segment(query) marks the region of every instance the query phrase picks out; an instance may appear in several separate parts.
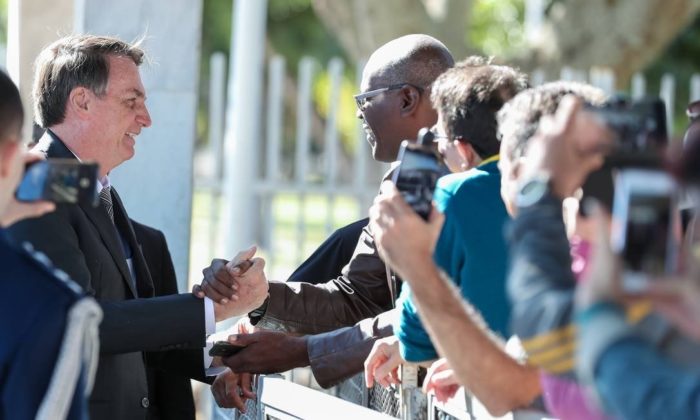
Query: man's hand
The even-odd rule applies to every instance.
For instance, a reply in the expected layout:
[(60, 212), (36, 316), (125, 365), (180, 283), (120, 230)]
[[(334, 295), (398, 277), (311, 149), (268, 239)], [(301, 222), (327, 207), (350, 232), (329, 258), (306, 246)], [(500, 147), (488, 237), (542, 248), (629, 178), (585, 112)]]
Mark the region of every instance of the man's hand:
[(375, 342), (371, 351), (364, 363), (365, 369), (365, 381), (368, 388), (372, 388), (374, 384), (375, 380), (382, 386), (387, 387), (392, 383), (397, 384), (401, 382), (398, 376), (398, 367), (404, 362), (400, 354), (398, 338), (394, 336), (390, 336)]
[(283, 372), (294, 368), (308, 366), (309, 362), (306, 341), (305, 337), (297, 337), (282, 332), (272, 331), (259, 331), (249, 334), (230, 335), (229, 340), (230, 344), (246, 347), (235, 355), (223, 359), (223, 363), (235, 372), (247, 372), (257, 374), (263, 374)]
[(369, 212), (370, 218), (369, 227), (382, 259), (406, 281), (411, 283), (412, 279), (421, 279), (414, 274), (427, 265), (432, 263), (432, 255), (444, 221), (444, 216), (434, 208), (427, 223), (415, 213), (411, 207), (406, 203), (392, 181), (385, 181), (382, 185), (380, 195), (375, 198), (374, 203)]
[(208, 297), (217, 303), (226, 304), (230, 300), (236, 300), (237, 296), (236, 292), (238, 288), (237, 278), (244, 274), (252, 265), (251, 259), (255, 254), (257, 247), (253, 246), (250, 248), (240, 252), (230, 262), (223, 259), (213, 259), (210, 266), (202, 270), (203, 276), (202, 284), (193, 286), (192, 293), (201, 298)]
[[(38, 217), (55, 210), (55, 204), (47, 201), (31, 202), (21, 202), (15, 199), (14, 194), (4, 211), (0, 216), (0, 226), (7, 227), (22, 219)], [(31, 152), (18, 152), (20, 153), (24, 153), (24, 164), (26, 165), (32, 162), (44, 159), (43, 155), (38, 155)]]
[(256, 395), (252, 390), (251, 384), (252, 382), (252, 375), (248, 373), (237, 374), (227, 369), (226, 371), (218, 375), (212, 384), (210, 388), (218, 406), (225, 408), (235, 408), (244, 413), (246, 412), (245, 403), (245, 399), (255, 399)]
[(520, 179), (526, 180), (539, 171), (550, 173), (553, 193), (561, 199), (572, 196), (582, 185), (589, 173), (601, 166), (604, 160), (605, 154), (612, 142), (612, 134), (592, 113), (582, 110), (582, 102), (571, 95), (562, 99), (554, 116), (542, 116), (538, 131), (530, 141), (525, 158), (522, 160), (523, 172)]
[[(261, 306), (268, 296), (269, 286), (264, 273), (265, 261), (261, 258), (252, 258), (252, 264), (248, 270), (236, 278), (237, 285), (236, 298), (231, 300), (224, 304), (214, 303), (215, 317), (217, 322), (236, 316), (243, 315)], [(228, 264), (236, 263), (235, 260)]]
[(439, 402), (444, 402), (453, 397), (456, 393), (460, 386), (454, 372), (445, 358), (441, 358), (433, 363), (428, 370), (424, 381), (423, 388), (425, 393), (433, 392)]

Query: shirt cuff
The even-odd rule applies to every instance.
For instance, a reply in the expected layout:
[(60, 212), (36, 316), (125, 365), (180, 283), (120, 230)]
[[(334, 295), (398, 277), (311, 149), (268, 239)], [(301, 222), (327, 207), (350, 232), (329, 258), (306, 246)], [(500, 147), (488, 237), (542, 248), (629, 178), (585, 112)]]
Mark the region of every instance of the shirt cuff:
[(205, 325), (205, 333), (207, 337), (206, 345), (203, 350), (203, 364), (206, 376), (215, 376), (222, 372), (223, 368), (220, 372), (210, 374), (209, 371), (215, 369), (221, 369), (218, 367), (212, 369), (211, 365), (214, 357), (209, 356), (209, 350), (214, 342), (208, 339), (216, 330), (214, 307), (213, 301), (209, 297), (204, 297)]

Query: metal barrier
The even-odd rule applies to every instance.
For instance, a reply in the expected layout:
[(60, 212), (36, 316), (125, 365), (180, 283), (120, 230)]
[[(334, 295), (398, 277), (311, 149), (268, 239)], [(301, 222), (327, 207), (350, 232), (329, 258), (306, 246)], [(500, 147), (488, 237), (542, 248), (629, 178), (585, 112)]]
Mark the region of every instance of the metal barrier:
[(257, 397), (256, 401), (248, 401), (245, 414), (236, 413), (235, 420), (270, 420), (277, 419), (281, 420), (304, 419), (310, 420), (331, 418), (341, 420), (346, 419), (391, 420), (390, 416), (318, 391), (287, 381), (280, 375), (267, 375), (258, 377), (255, 389)]

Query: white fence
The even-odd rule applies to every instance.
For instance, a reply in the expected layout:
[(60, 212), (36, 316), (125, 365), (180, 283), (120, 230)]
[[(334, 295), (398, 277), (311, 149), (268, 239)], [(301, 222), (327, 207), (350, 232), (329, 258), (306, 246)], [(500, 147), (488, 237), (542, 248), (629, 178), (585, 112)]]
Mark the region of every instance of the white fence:
[[(284, 58), (275, 55), (267, 62), (265, 102), (260, 117), (260, 125), (263, 129), (255, 156), (262, 157), (255, 173), (239, 175), (251, 181), (255, 196), (255, 204), (243, 223), (253, 224), (253, 240), (267, 250), (268, 268), (281, 279), (307, 255), (320, 238), (309, 238), (309, 226), (320, 221), (309, 221), (306, 214), (326, 208), (321, 222), (323, 234), (327, 235), (337, 226), (366, 216), (366, 211), (377, 190), (381, 175), (387, 166), (373, 162), (358, 119), (352, 141), (354, 153), (341, 149), (338, 125), (340, 116), (341, 86), (346, 65), (338, 57), (330, 60), (326, 68), (328, 82), (327, 115), (318, 117), (314, 100), (314, 83), (321, 67), (313, 58), (305, 57), (298, 64), (296, 81), (292, 83), (287, 75), (287, 64)], [(198, 251), (209, 255), (216, 255), (214, 238), (222, 236), (218, 226), (223, 167), (223, 128), (225, 111), (225, 58), (215, 55), (211, 60), (209, 147), (197, 160), (199, 168), (208, 167), (196, 177), (196, 188), (211, 195), (208, 249)], [(647, 81), (642, 74), (633, 77), (628, 91), (633, 98), (658, 94), (666, 103), (670, 134), (674, 136), (673, 120), (684, 111), (673, 109), (677, 89), (689, 89), (690, 100), (700, 99), (700, 74), (694, 74), (690, 80), (678, 80), (671, 74), (662, 75), (659, 92), (648, 92)], [(563, 67), (560, 79), (588, 82), (601, 88), (610, 94), (615, 93), (615, 81), (611, 72), (603, 68), (592, 68), (589, 72)], [(287, 217), (295, 217), (294, 226), (283, 240), (277, 232), (280, 211)], [(293, 211), (279, 210), (275, 200), (285, 196), (287, 204), (296, 203)], [(536, 71), (531, 76), (533, 86), (545, 82), (542, 72)], [(285, 115), (294, 118), (294, 134), (285, 130)], [(344, 206), (350, 206), (339, 219), (333, 217)], [(356, 74), (362, 74), (359, 65)]]

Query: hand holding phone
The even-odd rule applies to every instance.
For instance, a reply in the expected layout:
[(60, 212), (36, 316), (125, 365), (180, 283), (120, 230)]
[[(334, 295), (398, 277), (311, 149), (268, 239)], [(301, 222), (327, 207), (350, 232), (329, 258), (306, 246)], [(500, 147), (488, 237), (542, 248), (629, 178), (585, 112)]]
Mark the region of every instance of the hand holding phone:
[(209, 351), (209, 355), (213, 357), (230, 357), (236, 354), (247, 347), (243, 346), (240, 346), (232, 344), (227, 341), (216, 341), (212, 347)]
[(438, 178), (450, 172), (433, 144), (434, 134), (424, 127), (419, 133), (417, 142), (402, 141), (398, 159), (401, 163), (394, 173), (392, 180), (409, 206), (425, 220), (428, 220), (432, 207), (432, 200)]
[(84, 163), (71, 159), (48, 159), (30, 163), (27, 167), (24, 175), (15, 193), (16, 200), (24, 202), (47, 201), (58, 203), (80, 204), (94, 206), (97, 202), (97, 183), (98, 165), (94, 163)]

